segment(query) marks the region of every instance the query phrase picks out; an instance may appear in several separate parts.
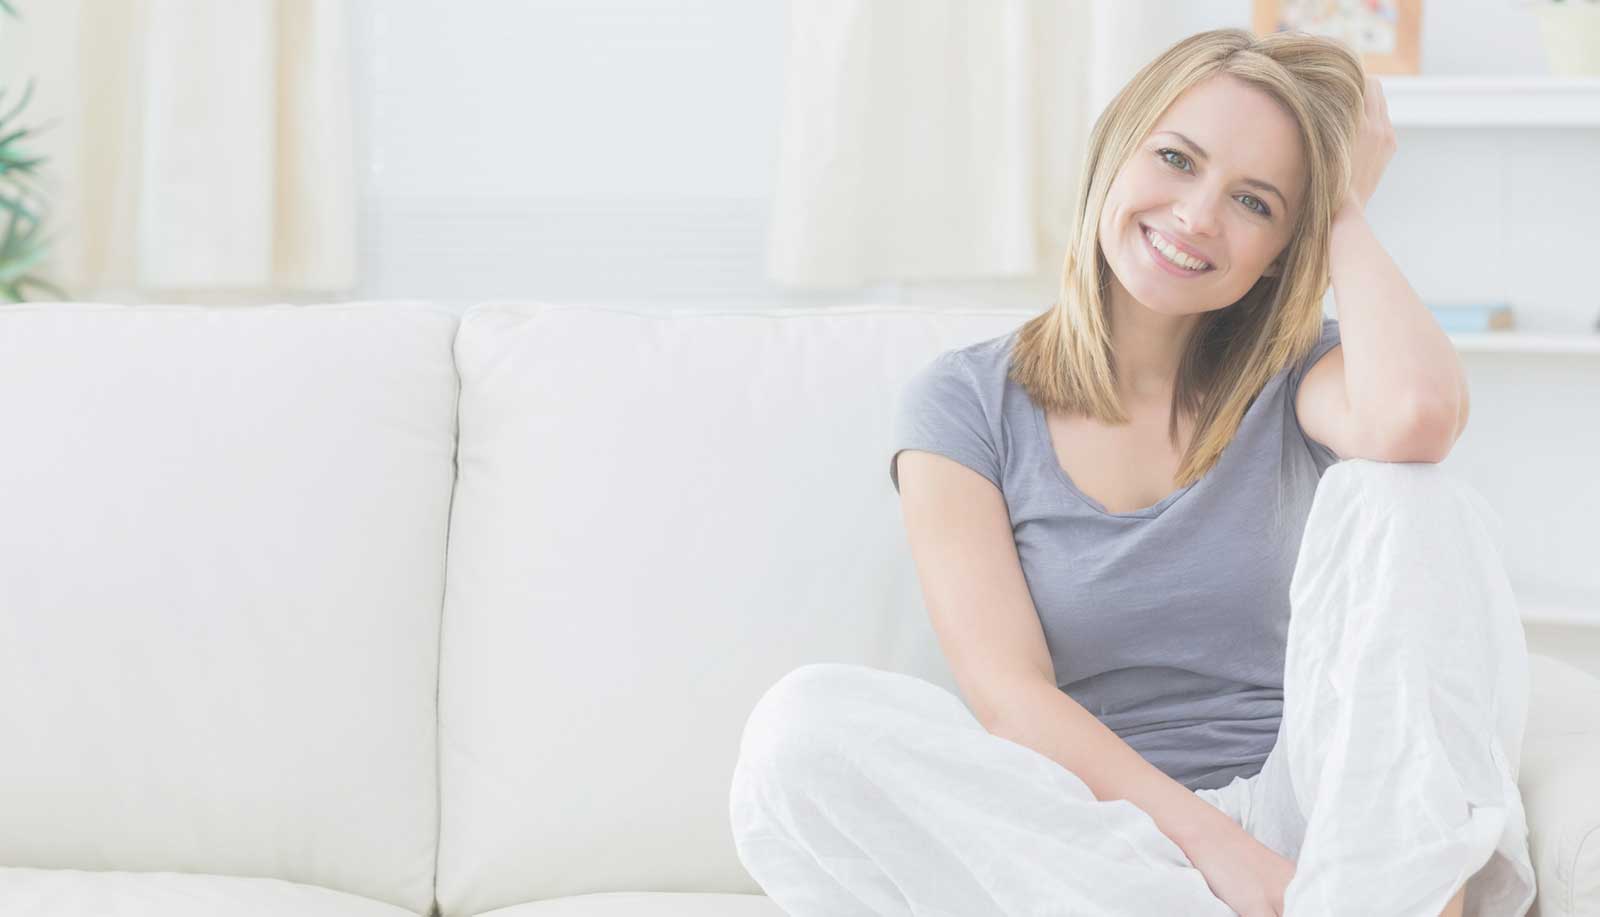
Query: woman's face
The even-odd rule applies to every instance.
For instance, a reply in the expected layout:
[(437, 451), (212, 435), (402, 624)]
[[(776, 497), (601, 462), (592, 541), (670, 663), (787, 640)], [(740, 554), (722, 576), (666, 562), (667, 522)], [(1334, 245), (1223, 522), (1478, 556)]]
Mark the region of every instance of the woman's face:
[[(1285, 251), (1298, 212), (1305, 172), (1301, 141), (1292, 116), (1265, 93), (1229, 75), (1217, 75), (1189, 88), (1173, 103), (1115, 176), (1099, 221), (1100, 244), (1112, 272), (1111, 296), (1127, 297), (1155, 311), (1171, 315), (1199, 313), (1230, 306), (1251, 289), (1265, 273), (1278, 273), (1274, 260)], [(1166, 237), (1161, 247), (1175, 245), (1208, 263), (1204, 270), (1189, 270), (1164, 260), (1147, 238), (1147, 229)]]

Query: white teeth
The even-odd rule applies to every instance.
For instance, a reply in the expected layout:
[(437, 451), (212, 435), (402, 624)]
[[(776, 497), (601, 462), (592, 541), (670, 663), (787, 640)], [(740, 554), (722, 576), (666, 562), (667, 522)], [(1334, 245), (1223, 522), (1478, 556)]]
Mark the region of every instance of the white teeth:
[(1147, 230), (1146, 235), (1153, 245), (1166, 259), (1175, 264), (1186, 269), (1197, 271), (1203, 270), (1209, 267), (1206, 262), (1195, 259), (1183, 253), (1167, 242), (1152, 230)]

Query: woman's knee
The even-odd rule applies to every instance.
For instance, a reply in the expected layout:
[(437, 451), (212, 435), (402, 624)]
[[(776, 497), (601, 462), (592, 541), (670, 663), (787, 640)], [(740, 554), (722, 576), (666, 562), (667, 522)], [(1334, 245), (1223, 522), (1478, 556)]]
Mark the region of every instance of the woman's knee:
[(1365, 613), (1395, 624), (1402, 617), (1429, 610), (1440, 611), (1438, 626), (1459, 629), (1463, 619), (1477, 609), (1493, 617), (1519, 619), (1500, 557), (1499, 519), (1485, 499), (1464, 480), (1432, 463), (1391, 463), (1351, 458), (1329, 467), (1320, 481), (1290, 587), (1291, 604), (1297, 611), (1332, 602), (1345, 617)]
[[(1439, 557), (1481, 556), (1484, 567), (1501, 551), (1501, 519), (1488, 503), (1470, 484), (1433, 463), (1392, 463), (1350, 458), (1328, 467), (1318, 485), (1302, 542), (1302, 561), (1312, 564), (1337, 562), (1329, 553), (1381, 550), (1384, 560), (1397, 563), (1423, 563)], [(1345, 561), (1360, 561), (1362, 557), (1343, 557)]]
[(1464, 509), (1493, 517), (1493, 511), (1479, 494), (1465, 481), (1435, 463), (1387, 462), (1354, 458), (1335, 463), (1323, 473), (1316, 490), (1315, 502), (1329, 502), (1344, 506), (1353, 505), (1385, 515), (1394, 514), (1443, 522)]
[(847, 708), (863, 696), (863, 686), (870, 682), (875, 671), (865, 666), (840, 663), (810, 663), (796, 668), (783, 675), (762, 694), (748, 716), (741, 741), (740, 768), (807, 768), (820, 756), (834, 753), (846, 740), (845, 733), (851, 720)]

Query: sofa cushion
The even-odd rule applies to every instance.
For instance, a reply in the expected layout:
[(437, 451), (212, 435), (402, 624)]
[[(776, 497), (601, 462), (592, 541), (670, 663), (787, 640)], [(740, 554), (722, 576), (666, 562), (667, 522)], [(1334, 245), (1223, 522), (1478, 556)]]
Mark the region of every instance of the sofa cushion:
[(770, 898), (759, 894), (710, 894), (655, 892), (617, 892), (580, 895), (510, 906), (483, 913), (478, 917), (783, 917), (784, 913)]
[(181, 917), (416, 917), (411, 911), (352, 894), (271, 878), (253, 878), (169, 872), (91, 871), (0, 867), (0, 914), (34, 917), (107, 917), (111, 915)]
[(436, 830), (435, 709), (437, 640), (454, 439), (456, 314), (424, 303), (238, 307), (34, 303), (0, 310), (0, 551), (0, 844), (0, 865), (270, 876), (352, 892), (423, 914), (431, 905)]
[(1518, 783), (1530, 829), (1529, 843), (1538, 889), (1533, 917), (1575, 917), (1600, 914), (1600, 679), (1562, 660), (1530, 652), (1530, 703)]
[(438, 895), (446, 917), (536, 900), (599, 891), (761, 892), (737, 859), (727, 812), (730, 781), (744, 722), (762, 693), (789, 669), (818, 660), (861, 662), (919, 674), (954, 688), (923, 607), (886, 466), (890, 415), (899, 387), (938, 350), (1013, 326), (1026, 312), (975, 310), (912, 321), (885, 307), (672, 312), (489, 302), (464, 311), (455, 351), (462, 380), (460, 466), (452, 525), (441, 665), (441, 839)]

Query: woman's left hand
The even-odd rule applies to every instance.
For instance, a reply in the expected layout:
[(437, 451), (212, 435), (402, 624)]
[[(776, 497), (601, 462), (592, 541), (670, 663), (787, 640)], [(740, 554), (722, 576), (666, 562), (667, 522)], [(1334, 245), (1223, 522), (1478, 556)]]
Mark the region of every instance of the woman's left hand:
[(1396, 136), (1388, 115), (1386, 102), (1379, 79), (1374, 76), (1367, 76), (1365, 81), (1364, 110), (1353, 148), (1351, 183), (1346, 195), (1346, 204), (1353, 204), (1364, 209), (1375, 191), (1382, 174), (1397, 148)]

